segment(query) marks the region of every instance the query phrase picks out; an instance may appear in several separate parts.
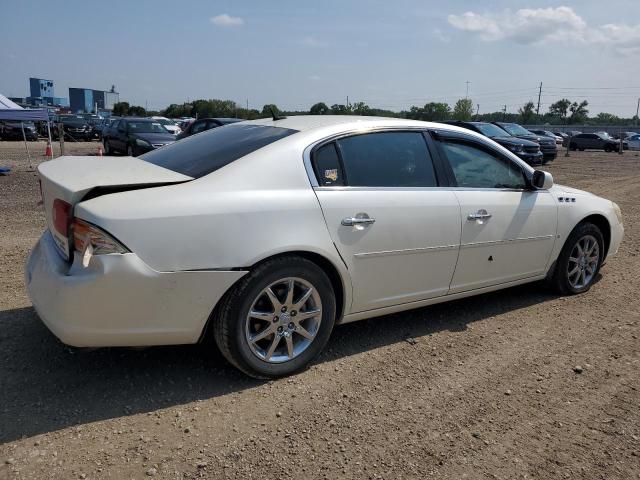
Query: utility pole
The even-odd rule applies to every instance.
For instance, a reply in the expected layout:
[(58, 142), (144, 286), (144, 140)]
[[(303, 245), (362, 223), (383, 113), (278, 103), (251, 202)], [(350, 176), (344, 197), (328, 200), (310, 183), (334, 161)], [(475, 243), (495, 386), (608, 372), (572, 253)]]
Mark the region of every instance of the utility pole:
[(542, 86), (542, 82), (540, 82), (539, 93), (537, 107), (536, 112), (536, 116), (539, 116), (540, 105), (541, 99)]
[(246, 106), (247, 114), (248, 116), (249, 106), (248, 97), (246, 100)]
[(468, 80), (464, 83), (466, 83), (466, 94), (465, 99), (468, 99), (469, 89), (470, 80), (469, 82)]
[(635, 124), (637, 127), (638, 123), (638, 116), (640, 112), (640, 98), (638, 98), (636, 113)]
[(349, 98), (347, 94), (346, 101), (346, 107), (349, 108)]
[(503, 121), (507, 120), (506, 119), (506, 117), (507, 105), (504, 105), (503, 112)]
[(477, 103), (476, 116), (476, 120), (480, 119), (479, 118), (479, 109), (480, 105), (478, 104)]

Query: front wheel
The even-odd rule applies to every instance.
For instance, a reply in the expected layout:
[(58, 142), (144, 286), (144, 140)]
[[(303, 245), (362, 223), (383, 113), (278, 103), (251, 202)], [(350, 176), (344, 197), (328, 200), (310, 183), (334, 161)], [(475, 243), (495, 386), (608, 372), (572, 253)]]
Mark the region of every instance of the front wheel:
[(607, 145), (604, 147), (604, 151), (608, 153), (612, 152), (613, 151), (613, 147), (611, 145)]
[(562, 295), (572, 295), (588, 291), (592, 285), (600, 269), (605, 255), (603, 238), (601, 230), (595, 225), (590, 223), (582, 223), (575, 228), (567, 240), (558, 258), (551, 282), (554, 289)]
[(303, 257), (287, 256), (266, 261), (244, 277), (225, 296), (214, 312), (211, 319), (215, 341), (227, 360), (242, 371), (255, 378), (273, 378), (289, 375), (306, 368), (324, 347), (334, 326), (336, 311), (335, 295), (330, 280), (321, 268)]

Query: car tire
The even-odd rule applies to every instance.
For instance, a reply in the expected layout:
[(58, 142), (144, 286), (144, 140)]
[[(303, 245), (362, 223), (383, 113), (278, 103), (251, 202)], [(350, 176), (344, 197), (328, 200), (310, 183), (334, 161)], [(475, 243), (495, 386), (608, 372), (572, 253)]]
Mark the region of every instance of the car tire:
[(613, 147), (609, 145), (605, 145), (604, 147), (604, 151), (608, 153), (609, 153), (613, 151)]
[[(605, 253), (605, 247), (602, 232), (595, 224), (584, 222), (575, 227), (569, 236), (558, 257), (550, 282), (552, 288), (561, 295), (572, 295), (586, 292), (590, 289), (602, 265)], [(581, 251), (585, 254), (583, 258)]]
[(570, 150), (575, 151), (577, 150), (577, 144), (573, 143), (570, 143)]
[[(212, 330), (215, 341), (223, 355), (230, 363), (246, 374), (255, 378), (266, 379), (290, 375), (306, 368), (313, 359), (322, 351), (330, 336), (335, 322), (336, 308), (335, 294), (329, 278), (321, 268), (309, 260), (298, 256), (284, 256), (268, 260), (256, 267), (244, 277), (227, 293), (216, 307), (210, 320)], [(291, 281), (294, 285), (293, 294), (287, 295), (291, 287)]]

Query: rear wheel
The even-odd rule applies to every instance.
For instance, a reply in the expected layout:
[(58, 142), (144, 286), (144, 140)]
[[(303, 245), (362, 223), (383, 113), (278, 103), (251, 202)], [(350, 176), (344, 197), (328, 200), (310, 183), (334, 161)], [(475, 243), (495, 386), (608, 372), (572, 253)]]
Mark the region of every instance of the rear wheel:
[(318, 354), (326, 344), (334, 325), (336, 308), (335, 297), (331, 283), (326, 274), (316, 264), (304, 258), (292, 256), (272, 259), (262, 264), (244, 277), (225, 296), (214, 312), (211, 320), (216, 343), (227, 360), (245, 373), (256, 378), (271, 378), (289, 375), (305, 368)]
[(596, 225), (589, 223), (582, 223), (576, 227), (567, 240), (558, 258), (551, 281), (553, 288), (561, 294), (568, 295), (582, 293), (589, 290), (595, 279), (604, 259), (604, 242), (602, 233)]
[(613, 151), (613, 147), (610, 145), (605, 145), (604, 147), (604, 151), (609, 153)]

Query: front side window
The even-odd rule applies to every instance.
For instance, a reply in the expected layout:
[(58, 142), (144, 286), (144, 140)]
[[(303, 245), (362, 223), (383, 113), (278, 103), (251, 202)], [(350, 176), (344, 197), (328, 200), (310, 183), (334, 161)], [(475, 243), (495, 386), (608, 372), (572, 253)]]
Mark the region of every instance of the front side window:
[(195, 122), (193, 126), (192, 127), (191, 132), (192, 134), (196, 134), (206, 130), (206, 121), (198, 121), (200, 122)]
[(499, 154), (466, 142), (448, 140), (441, 143), (448, 161), (452, 169), (458, 187), (473, 188), (500, 188), (523, 189), (527, 186), (522, 170), (518, 166), (499, 156)]
[(433, 187), (437, 186), (436, 176), (430, 155), (424, 138), (421, 132), (381, 132), (358, 135), (337, 140), (336, 144), (341, 154), (346, 182), (350, 186), (373, 187)]

